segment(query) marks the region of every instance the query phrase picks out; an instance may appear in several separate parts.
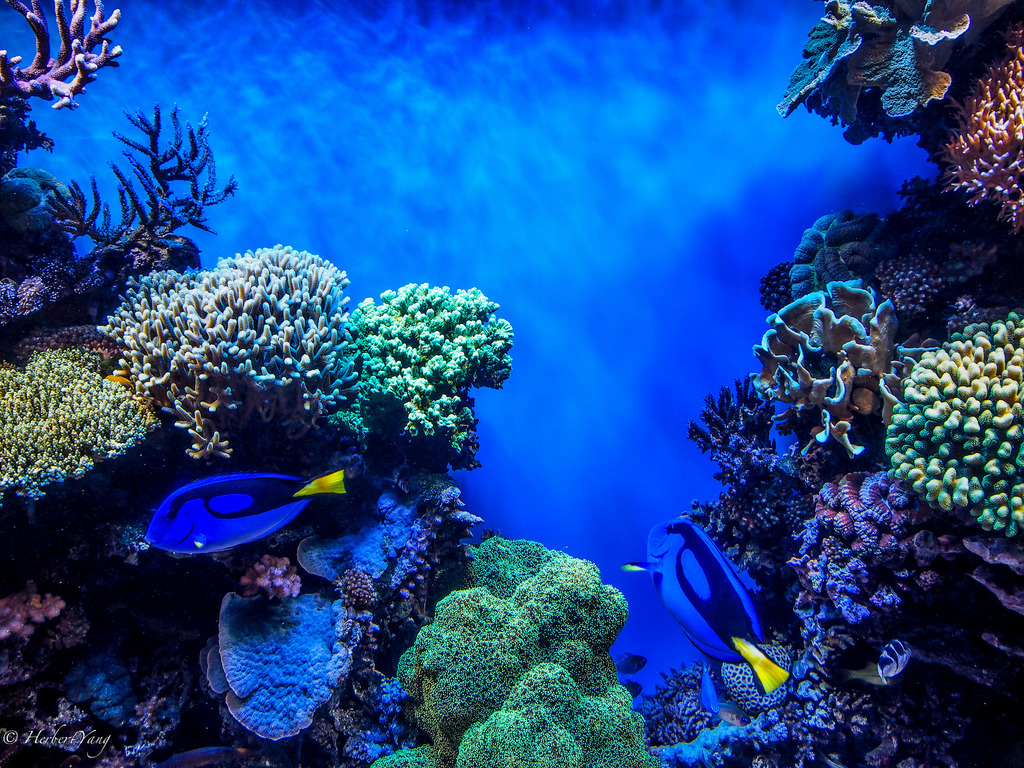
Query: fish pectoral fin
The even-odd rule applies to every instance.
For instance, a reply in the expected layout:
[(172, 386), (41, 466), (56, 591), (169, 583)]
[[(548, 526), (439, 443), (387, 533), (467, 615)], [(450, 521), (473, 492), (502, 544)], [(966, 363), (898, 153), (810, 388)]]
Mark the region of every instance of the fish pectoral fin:
[(192, 537), (192, 542), (194, 546), (198, 549), (204, 548), (207, 542), (207, 538), (205, 534), (197, 534)]
[(314, 478), (307, 483), (294, 494), (292, 498), (299, 498), (317, 495), (330, 494), (346, 494), (345, 477), (345, 470), (337, 470)]
[(734, 647), (753, 669), (766, 694), (770, 694), (786, 682), (789, 676), (789, 672), (782, 668), (767, 656), (755, 645), (741, 638), (733, 637), (732, 642)]

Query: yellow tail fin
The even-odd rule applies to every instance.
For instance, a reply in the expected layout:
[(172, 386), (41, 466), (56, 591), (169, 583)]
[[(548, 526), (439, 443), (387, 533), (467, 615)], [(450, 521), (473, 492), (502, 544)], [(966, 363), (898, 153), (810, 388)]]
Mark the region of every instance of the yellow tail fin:
[(326, 494), (346, 494), (345, 479), (345, 474), (344, 470), (338, 470), (317, 477), (312, 479), (298, 491), (294, 494), (293, 498), (298, 498)]
[(788, 680), (789, 673), (769, 658), (756, 646), (740, 638), (733, 637), (732, 641), (735, 648), (752, 667), (767, 695), (771, 693)]

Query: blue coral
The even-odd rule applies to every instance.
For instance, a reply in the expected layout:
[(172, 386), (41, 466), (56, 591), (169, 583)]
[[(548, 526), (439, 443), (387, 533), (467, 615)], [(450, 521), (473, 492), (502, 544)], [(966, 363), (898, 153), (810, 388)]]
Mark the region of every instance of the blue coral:
[(110, 652), (96, 651), (83, 656), (72, 665), (64, 679), (67, 698), (74, 703), (88, 703), (89, 709), (99, 718), (115, 728), (123, 728), (132, 716), (137, 702), (128, 670), (122, 661)]

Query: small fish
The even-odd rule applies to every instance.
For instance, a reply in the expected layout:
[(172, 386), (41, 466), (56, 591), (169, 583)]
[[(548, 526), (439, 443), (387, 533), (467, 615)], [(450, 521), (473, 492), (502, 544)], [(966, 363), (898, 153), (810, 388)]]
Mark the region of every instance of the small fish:
[(911, 648), (897, 638), (886, 645), (880, 656), (877, 667), (879, 677), (887, 681), (892, 678), (898, 676), (905, 668), (911, 656)]
[(244, 748), (224, 747), (209, 747), (190, 750), (176, 754), (155, 766), (155, 768), (200, 768), (218, 763), (230, 761), (248, 756), (253, 754), (253, 750)]
[(712, 677), (709, 666), (705, 664), (702, 671), (700, 700), (702, 705), (708, 712), (724, 722), (741, 727), (748, 725), (751, 721), (750, 717), (734, 703), (729, 701), (720, 702)]
[(634, 699), (640, 696), (642, 692), (642, 685), (634, 680), (625, 680), (622, 684)]
[(345, 470), (336, 470), (310, 480), (286, 475), (263, 473), (232, 474), (209, 477), (188, 484), (170, 494), (159, 506), (148, 527), (145, 538), (152, 546), (171, 552), (186, 554), (221, 551), (268, 536), (286, 525), (300, 513), (315, 495), (345, 493)]
[(129, 379), (121, 375), (112, 374), (105, 377), (105, 380), (114, 383), (120, 384), (133, 390), (134, 390), (134, 386)]
[(628, 653), (615, 656), (614, 661), (617, 672), (623, 675), (634, 674), (642, 669), (647, 664), (647, 659), (639, 655), (631, 653)]
[(771, 693), (788, 679), (789, 673), (765, 655), (755, 644), (763, 641), (761, 625), (749, 591), (742, 583), (736, 570), (706, 533), (691, 521), (683, 519), (658, 524), (651, 529), (648, 540), (648, 561), (624, 565), (623, 570), (645, 570), (651, 573), (657, 590), (665, 605), (697, 648), (708, 657), (730, 663), (748, 662), (765, 693)]
[(873, 685), (888, 685), (891, 679), (899, 675), (906, 666), (911, 655), (911, 649), (906, 644), (899, 640), (894, 640), (885, 646), (876, 665), (868, 664), (865, 668), (854, 670), (841, 670), (840, 675), (841, 681), (858, 680)]

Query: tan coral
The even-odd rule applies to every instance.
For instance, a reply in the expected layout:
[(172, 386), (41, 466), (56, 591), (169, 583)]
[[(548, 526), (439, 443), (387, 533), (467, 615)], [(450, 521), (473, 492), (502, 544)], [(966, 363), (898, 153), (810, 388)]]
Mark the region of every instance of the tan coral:
[(944, 150), (944, 160), (948, 166), (943, 177), (949, 188), (967, 192), (971, 206), (989, 199), (1000, 206), (999, 218), (1009, 223), (1016, 234), (1024, 230), (1024, 26), (1015, 26), (1006, 34), (1010, 54), (1003, 62), (991, 67), (962, 105), (958, 105), (958, 126)]
[[(753, 385), (763, 400), (788, 404), (797, 410), (820, 409), (821, 426), (811, 432), (818, 443), (825, 443), (830, 437), (841, 443), (851, 457), (865, 450), (850, 439), (853, 416), (879, 414), (887, 423), (897, 398), (904, 357), (910, 352), (895, 344), (897, 324), (892, 301), (876, 304), (874, 293), (860, 287), (859, 281), (829, 283), (824, 291), (815, 292), (793, 302), (768, 318), (770, 328), (753, 351), (763, 365), (762, 373), (752, 376)], [(804, 450), (810, 450), (813, 440)]]
[(144, 277), (129, 290), (122, 305), (101, 329), (122, 347), (121, 373), (132, 381), (137, 394), (178, 417), (177, 426), (188, 429), (194, 441), (188, 453), (196, 458), (231, 455), (228, 432), (255, 417), (284, 426), (288, 438), (298, 438), (314, 425), (322, 412), (343, 404), (352, 387), (351, 359), (346, 353), (345, 273), (318, 256), (278, 246), (222, 260), (214, 270), (198, 273), (160, 272)]

